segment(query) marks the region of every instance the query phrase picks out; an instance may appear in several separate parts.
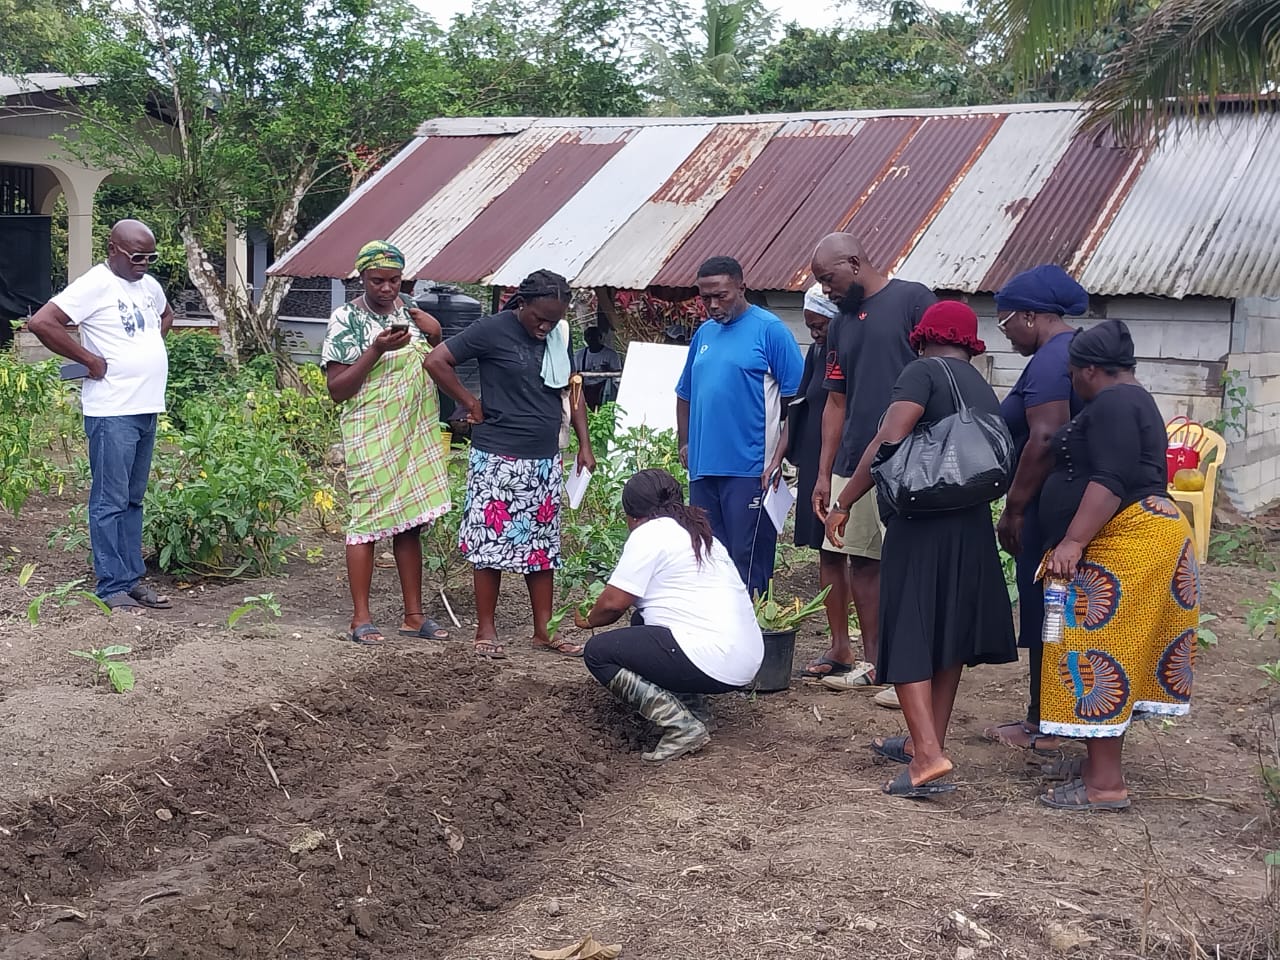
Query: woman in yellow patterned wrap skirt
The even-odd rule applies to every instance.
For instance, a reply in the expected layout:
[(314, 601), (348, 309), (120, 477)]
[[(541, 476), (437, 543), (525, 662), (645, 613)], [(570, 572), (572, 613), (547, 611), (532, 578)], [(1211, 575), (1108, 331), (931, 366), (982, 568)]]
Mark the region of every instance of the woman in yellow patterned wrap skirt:
[(1085, 740), (1087, 759), (1057, 765), (1064, 783), (1039, 798), (1050, 807), (1073, 810), (1121, 810), (1130, 805), (1122, 767), (1124, 735), (1136, 715), (1184, 715), (1189, 709), (1199, 613), (1199, 576), (1189, 524), (1167, 496), (1165, 454), (1167, 442), (1163, 419), (1150, 394), (1136, 381), (1132, 338), (1121, 321), (1106, 321), (1076, 336), (1069, 351), (1073, 386), (1087, 406), (1053, 438), (1055, 465), (1041, 496), (1041, 519), (1048, 543), (1057, 544), (1045, 559), (1045, 575), (1069, 581), (1062, 641), (1043, 647), (1040, 732)]

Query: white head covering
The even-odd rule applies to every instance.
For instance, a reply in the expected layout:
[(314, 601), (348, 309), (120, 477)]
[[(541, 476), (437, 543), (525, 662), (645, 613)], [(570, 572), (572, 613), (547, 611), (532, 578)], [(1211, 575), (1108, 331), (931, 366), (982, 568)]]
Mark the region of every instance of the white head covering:
[(805, 292), (803, 309), (828, 318), (835, 318), (840, 311), (835, 303), (826, 297), (823, 293), (821, 284), (816, 283)]

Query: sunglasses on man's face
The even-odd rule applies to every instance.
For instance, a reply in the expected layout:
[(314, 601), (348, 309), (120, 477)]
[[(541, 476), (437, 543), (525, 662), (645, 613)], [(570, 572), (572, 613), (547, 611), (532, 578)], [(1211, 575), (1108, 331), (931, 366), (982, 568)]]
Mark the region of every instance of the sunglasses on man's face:
[(1018, 314), (1015, 310), (997, 318), (997, 326), (1001, 331), (1005, 330), (1008, 323)]
[(135, 265), (149, 265), (155, 263), (159, 258), (158, 252), (129, 252), (122, 249), (120, 252), (126, 255), (131, 263)]

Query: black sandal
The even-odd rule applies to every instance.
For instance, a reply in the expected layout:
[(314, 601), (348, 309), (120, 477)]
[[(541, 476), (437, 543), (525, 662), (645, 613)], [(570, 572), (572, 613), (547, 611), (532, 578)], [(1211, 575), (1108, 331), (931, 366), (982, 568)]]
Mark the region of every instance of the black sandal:
[(1076, 779), (1052, 789), (1039, 797), (1039, 802), (1046, 806), (1056, 809), (1080, 812), (1100, 811), (1117, 812), (1126, 809), (1132, 804), (1127, 797), (1121, 800), (1101, 801), (1089, 801), (1086, 784), (1082, 779)]
[(419, 613), (407, 613), (406, 618), (414, 616), (423, 616), (422, 625), (416, 630), (399, 629), (397, 635), (418, 639), (442, 641), (450, 639), (450, 634), (434, 620)]
[(171, 605), (170, 599), (157, 593), (154, 589), (144, 584), (139, 583), (128, 592), (129, 596), (143, 606), (154, 609), (169, 609)]
[[(824, 656), (809, 664), (798, 673), (801, 678), (820, 679), (824, 677), (832, 677), (845, 675), (852, 670), (853, 665), (840, 662), (829, 657)], [(824, 671), (815, 670), (814, 668), (824, 666), (829, 667)]]
[(890, 796), (906, 798), (924, 798), (957, 791), (957, 784), (932, 781), (916, 785), (912, 782), (910, 770), (905, 768), (898, 776), (883, 786), (882, 792)]
[(905, 744), (910, 738), (909, 735), (884, 738), (876, 738), (871, 744), (871, 748), (877, 755), (901, 764), (910, 764), (914, 758), (912, 754), (905, 753)]

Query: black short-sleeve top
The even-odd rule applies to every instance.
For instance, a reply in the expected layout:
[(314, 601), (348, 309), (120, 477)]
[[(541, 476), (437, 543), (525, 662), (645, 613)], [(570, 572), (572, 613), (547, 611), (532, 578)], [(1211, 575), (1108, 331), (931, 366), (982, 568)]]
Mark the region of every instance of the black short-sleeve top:
[(472, 442), (476, 449), (496, 455), (521, 459), (548, 459), (558, 454), (560, 430), (563, 419), (562, 391), (544, 385), (541, 374), (547, 342), (530, 336), (513, 311), (503, 311), (475, 321), (445, 343), (457, 362), (476, 359), (479, 373), (484, 421), (472, 428)]
[(1102, 391), (1072, 420), (1055, 434), (1052, 443), (1055, 464), (1041, 494), (1040, 515), (1047, 546), (1054, 547), (1064, 538), (1090, 482), (1097, 482), (1121, 499), (1120, 511), (1148, 496), (1167, 493), (1166, 451), (1168, 444), (1164, 421), (1152, 396), (1139, 384), (1118, 384)]

